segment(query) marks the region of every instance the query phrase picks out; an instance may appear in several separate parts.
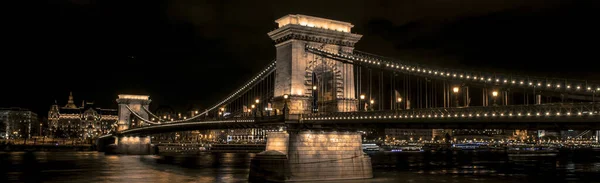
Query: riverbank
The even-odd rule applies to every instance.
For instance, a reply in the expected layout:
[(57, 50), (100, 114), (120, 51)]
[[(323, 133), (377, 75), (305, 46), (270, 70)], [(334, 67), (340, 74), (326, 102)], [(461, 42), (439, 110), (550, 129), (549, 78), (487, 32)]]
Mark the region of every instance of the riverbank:
[(76, 151), (95, 151), (96, 149), (94, 145), (85, 144), (83, 145), (53, 145), (49, 144), (37, 145), (31, 145), (13, 144), (9, 145), (3, 144), (5, 145), (0, 145), (0, 151), (5, 152), (10, 152), (29, 151), (44, 152), (48, 151), (52, 152), (59, 151), (65, 151), (69, 152)]

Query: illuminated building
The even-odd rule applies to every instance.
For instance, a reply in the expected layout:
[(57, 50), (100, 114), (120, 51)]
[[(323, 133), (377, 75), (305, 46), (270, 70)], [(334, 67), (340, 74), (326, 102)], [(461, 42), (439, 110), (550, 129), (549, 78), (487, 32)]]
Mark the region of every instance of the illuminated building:
[(37, 114), (30, 111), (26, 109), (18, 108), (0, 108), (0, 138), (5, 139), (29, 138), (37, 134), (36, 131), (39, 131), (39, 123)]
[(53, 136), (61, 138), (83, 138), (81, 139), (92, 138), (104, 134), (109, 133), (118, 119), (117, 110), (115, 109), (104, 109), (95, 107), (92, 102), (86, 102), (82, 101), (82, 105), (78, 107), (75, 105), (72, 93), (70, 93), (67, 104), (63, 107), (59, 107), (57, 103), (52, 105), (48, 113), (48, 120)]
[(388, 140), (392, 139), (399, 140), (409, 140), (411, 139), (416, 140), (420, 139), (425, 140), (430, 140), (432, 139), (434, 130), (430, 129), (407, 129), (391, 128), (387, 128), (384, 130), (386, 136)]

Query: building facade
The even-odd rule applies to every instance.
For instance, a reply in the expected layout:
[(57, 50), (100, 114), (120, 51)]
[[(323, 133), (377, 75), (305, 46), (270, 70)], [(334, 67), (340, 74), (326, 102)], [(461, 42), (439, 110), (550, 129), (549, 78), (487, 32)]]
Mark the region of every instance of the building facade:
[(26, 109), (19, 108), (13, 107), (15, 108), (0, 108), (0, 138), (5, 139), (30, 138), (37, 135), (36, 131), (39, 131), (40, 125), (37, 114), (30, 111)]
[(91, 138), (109, 133), (115, 126), (114, 126), (118, 120), (118, 111), (115, 109), (104, 109), (95, 107), (93, 103), (82, 101), (82, 106), (77, 106), (75, 105), (72, 93), (70, 93), (68, 101), (65, 106), (61, 107), (57, 104), (52, 105), (48, 113), (48, 120), (51, 132), (54, 137), (61, 138), (79, 138), (84, 139)]
[(390, 128), (386, 128), (385, 130), (386, 140), (408, 140), (406, 141), (413, 140), (430, 140), (432, 139), (434, 134), (433, 135), (434, 130), (430, 129), (408, 129)]

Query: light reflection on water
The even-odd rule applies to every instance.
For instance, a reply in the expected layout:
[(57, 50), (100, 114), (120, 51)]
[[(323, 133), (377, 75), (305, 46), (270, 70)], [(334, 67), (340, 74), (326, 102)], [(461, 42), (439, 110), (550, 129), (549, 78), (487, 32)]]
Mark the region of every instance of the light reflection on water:
[[(159, 156), (151, 155), (141, 156), (107, 155), (95, 152), (0, 152), (0, 182), (155, 182), (247, 182), (250, 160), (255, 154), (209, 153), (194, 156)], [(345, 180), (344, 183), (395, 182), (521, 182), (575, 181), (580, 182), (599, 181), (596, 177), (600, 177), (600, 152), (572, 153), (562, 152), (558, 154), (529, 156), (525, 155), (509, 155), (501, 153), (485, 152), (464, 152), (426, 153), (381, 153), (371, 154), (373, 165), (374, 178), (365, 180)], [(327, 182), (341, 182), (339, 181), (323, 181)]]

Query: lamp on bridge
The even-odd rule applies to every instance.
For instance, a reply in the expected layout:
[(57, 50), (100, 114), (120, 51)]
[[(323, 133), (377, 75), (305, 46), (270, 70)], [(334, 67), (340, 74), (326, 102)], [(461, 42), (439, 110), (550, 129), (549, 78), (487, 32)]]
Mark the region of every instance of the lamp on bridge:
[(257, 98), (256, 100), (255, 98), (256, 110), (255, 109), (256, 113), (254, 114), (258, 114), (260, 112), (261, 114), (260, 107), (258, 104), (260, 103), (260, 100)]
[(497, 91), (493, 91), (492, 93), (493, 101), (493, 105), (496, 106), (497, 104), (496, 103), (496, 99), (498, 95), (498, 92)]
[(455, 98), (455, 103), (456, 107), (459, 107), (459, 103), (458, 98), (459, 87), (453, 87), (453, 91)]
[(375, 101), (372, 99), (370, 101), (370, 105), (369, 106), (372, 111), (374, 110), (374, 107), (373, 106)]
[(402, 104), (401, 106), (402, 98), (400, 97), (397, 98), (397, 103), (398, 109), (402, 109)]
[[(363, 94), (361, 94), (359, 98), (359, 108), (360, 110), (360, 105), (362, 105), (362, 100), (366, 99), (365, 98), (365, 95)], [(364, 111), (364, 108), (363, 109)]]
[(289, 110), (287, 102), (289, 101), (287, 101), (289, 97), (289, 95), (288, 94), (284, 94), (283, 97), (284, 101), (283, 112), (282, 110), (282, 115), (287, 116), (285, 115), (289, 114)]

